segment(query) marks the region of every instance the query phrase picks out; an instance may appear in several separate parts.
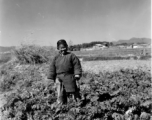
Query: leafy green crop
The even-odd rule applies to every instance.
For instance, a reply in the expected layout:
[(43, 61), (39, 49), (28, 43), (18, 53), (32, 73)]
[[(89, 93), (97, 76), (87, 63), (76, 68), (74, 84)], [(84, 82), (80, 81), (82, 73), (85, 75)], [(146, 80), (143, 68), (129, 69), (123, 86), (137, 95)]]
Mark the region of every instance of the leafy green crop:
[[(118, 71), (112, 72), (108, 72), (96, 74), (90, 73), (84, 73), (80, 81), (81, 96), (82, 98), (81, 100), (76, 102), (70, 99), (67, 105), (56, 105), (56, 93), (53, 85), (54, 85), (52, 81), (47, 81), (46, 76), (46, 72), (48, 67), (47, 63), (43, 65), (35, 66), (33, 65), (25, 66), (21, 68), (16, 68), (17, 70), (14, 69), (9, 78), (10, 79), (6, 79), (7, 72), (0, 73), (4, 76), (2, 83), (4, 88), (8, 86), (12, 89), (3, 89), (3, 91), (12, 91), (11, 93), (6, 95), (6, 101), (7, 103), (3, 106), (2, 110), (5, 117), (5, 120), (9, 119), (16, 120), (99, 120), (124, 119), (124, 115), (127, 110), (131, 107), (135, 107), (134, 113), (138, 116), (144, 111), (145, 112), (151, 114), (152, 101), (151, 90), (150, 92), (151, 86), (151, 76), (149, 72), (145, 72), (140, 69), (133, 70), (131, 69), (122, 69)], [(14, 80), (13, 85), (8, 82)], [(15, 71), (20, 71), (16, 73)], [(16, 76), (12, 78), (11, 76)]]

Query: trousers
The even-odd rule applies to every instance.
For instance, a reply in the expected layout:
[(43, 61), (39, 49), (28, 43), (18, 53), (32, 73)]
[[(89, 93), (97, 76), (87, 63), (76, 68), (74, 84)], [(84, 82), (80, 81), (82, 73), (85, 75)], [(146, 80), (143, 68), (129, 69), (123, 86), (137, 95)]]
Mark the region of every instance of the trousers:
[(75, 101), (80, 100), (81, 97), (79, 92), (80, 88), (79, 90), (78, 85), (76, 85), (76, 89), (78, 89), (74, 92), (66, 92), (65, 88), (62, 81), (58, 78), (57, 77), (55, 81), (55, 85), (57, 92), (57, 103), (60, 104), (61, 103), (62, 104), (66, 104), (69, 100), (71, 98), (75, 100)]

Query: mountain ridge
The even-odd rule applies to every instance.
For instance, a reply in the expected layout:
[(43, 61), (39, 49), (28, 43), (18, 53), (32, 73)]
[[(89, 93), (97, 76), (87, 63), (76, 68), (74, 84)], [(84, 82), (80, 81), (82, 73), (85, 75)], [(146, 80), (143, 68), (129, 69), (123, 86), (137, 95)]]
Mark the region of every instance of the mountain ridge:
[(151, 44), (151, 39), (149, 38), (138, 38), (134, 37), (128, 40), (123, 40), (121, 39), (117, 41), (114, 41), (113, 44), (119, 44), (126, 43), (131, 44), (131, 43), (135, 44), (133, 43), (138, 44), (143, 43), (147, 44)]
[(8, 47), (4, 46), (0, 46), (0, 52), (8, 52), (15, 49), (15, 46), (6, 46)]

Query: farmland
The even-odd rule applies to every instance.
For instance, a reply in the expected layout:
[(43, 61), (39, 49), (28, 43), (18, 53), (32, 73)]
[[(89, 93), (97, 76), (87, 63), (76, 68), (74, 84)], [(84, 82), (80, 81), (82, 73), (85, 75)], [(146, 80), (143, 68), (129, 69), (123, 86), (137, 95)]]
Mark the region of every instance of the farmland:
[(151, 67), (151, 60), (108, 60), (104, 61), (88, 61), (82, 62), (83, 67), (82, 65), (84, 71), (89, 71), (95, 73), (97, 73), (107, 71), (111, 72), (116, 71), (122, 69), (141, 69), (145, 71), (149, 71), (150, 73)]
[(50, 60), (55, 52), (51, 49), (52, 50), (51, 54), (45, 49), (37, 47), (31, 47), (25, 46), (17, 50), (14, 55), (16, 59), (11, 60), (1, 66), (0, 73), (0, 92), (6, 96), (2, 99), (5, 99), (2, 109), (3, 116), (3, 120), (66, 120), (108, 120), (115, 119), (113, 120), (124, 119), (137, 119), (141, 118), (143, 114), (150, 119), (150, 114), (152, 114), (151, 107), (152, 107), (151, 84), (151, 60), (119, 60), (97, 61), (82, 61), (83, 75), (80, 81), (80, 91), (82, 99), (76, 102), (70, 99), (69, 104), (60, 106), (56, 105), (56, 94), (53, 81), (47, 80), (46, 76), (48, 69)]
[(149, 56), (151, 53), (151, 49), (149, 48), (144, 48), (130, 49), (126, 49), (114, 47), (111, 47), (111, 48), (100, 50), (85, 51), (75, 51), (74, 53), (78, 56), (124, 56), (130, 54), (137, 55), (137, 56), (141, 55), (143, 50), (145, 50), (145, 54), (146, 52)]
[(149, 48), (144, 48), (128, 49), (124, 48), (110, 47), (111, 48), (100, 50), (84, 51), (74, 51), (74, 52), (78, 57), (83, 59), (85, 61), (91, 61), (106, 60), (125, 60), (134, 59), (138, 59), (143, 60), (152, 58), (151, 57), (151, 49)]
[(11, 53), (1, 53), (0, 56), (0, 64), (2, 64), (8, 62), (11, 58)]

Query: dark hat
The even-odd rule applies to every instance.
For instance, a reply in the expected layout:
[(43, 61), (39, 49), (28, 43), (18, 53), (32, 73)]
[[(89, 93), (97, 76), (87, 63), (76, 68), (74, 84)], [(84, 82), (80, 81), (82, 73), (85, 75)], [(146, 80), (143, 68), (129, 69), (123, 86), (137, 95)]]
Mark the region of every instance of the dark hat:
[(63, 44), (64, 45), (67, 47), (68, 47), (68, 45), (66, 41), (67, 40), (61, 39), (57, 42), (57, 49), (59, 49), (59, 45)]

